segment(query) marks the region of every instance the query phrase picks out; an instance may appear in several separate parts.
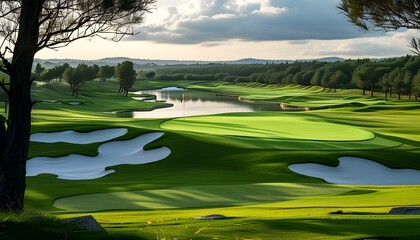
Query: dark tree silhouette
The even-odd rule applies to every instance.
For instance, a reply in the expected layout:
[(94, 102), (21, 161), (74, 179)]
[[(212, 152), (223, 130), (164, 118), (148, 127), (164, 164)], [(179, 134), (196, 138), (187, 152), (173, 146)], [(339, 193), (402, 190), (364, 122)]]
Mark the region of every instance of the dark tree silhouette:
[(45, 69), (45, 67), (42, 67), (40, 63), (37, 63), (35, 69), (34, 68), (34, 73), (38, 75), (42, 75), (41, 74)]
[(72, 91), (72, 96), (76, 97), (77, 98), (78, 96), (80, 87), (84, 82), (89, 81), (93, 81), (96, 76), (96, 71), (94, 66), (89, 66), (85, 64), (78, 64), (77, 68), (69, 67), (63, 72), (62, 77), (68, 84), (69, 82), (71, 93)]
[[(373, 29), (380, 29), (386, 31), (396, 30), (400, 28), (415, 29), (420, 29), (420, 0), (383, 0), (379, 1), (365, 0), (342, 0), (339, 7), (347, 17), (349, 21), (366, 30)], [(410, 44), (413, 52), (420, 55), (420, 39), (413, 38)]]
[(104, 66), (100, 66), (100, 71), (99, 69), (98, 77), (102, 79), (102, 81), (105, 81), (105, 79), (111, 78), (115, 76), (115, 67), (113, 66), (106, 65)]
[(115, 69), (115, 75), (119, 81), (120, 83), (120, 87), (118, 93), (119, 94), (127, 96), (129, 90), (132, 86), (133, 85), (136, 78), (136, 73), (134, 69), (133, 68), (133, 62), (129, 61), (124, 61), (116, 66)]
[(153, 71), (149, 71), (151, 72), (147, 72), (145, 75), (145, 77), (149, 79), (154, 77), (156, 73)]
[[(0, 122), (0, 137), (1, 141), (0, 148), (0, 211), (21, 211), (24, 206), (24, 194), (26, 186), (25, 180), (31, 123), (31, 112), (33, 103), (31, 99), (31, 73), (34, 56), (38, 51), (44, 48), (57, 48), (66, 46), (75, 40), (97, 36), (107, 37), (112, 36), (113, 40), (117, 41), (127, 34), (135, 34), (134, 24), (142, 22), (143, 16), (148, 11), (155, 0), (0, 0), (0, 35), (4, 40), (0, 45), (0, 58), (4, 64), (0, 66), (0, 70), (10, 76), (10, 85), (0, 84), (0, 86), (9, 97), (10, 106), (6, 123)], [(11, 62), (7, 59), (9, 55), (13, 56)]]

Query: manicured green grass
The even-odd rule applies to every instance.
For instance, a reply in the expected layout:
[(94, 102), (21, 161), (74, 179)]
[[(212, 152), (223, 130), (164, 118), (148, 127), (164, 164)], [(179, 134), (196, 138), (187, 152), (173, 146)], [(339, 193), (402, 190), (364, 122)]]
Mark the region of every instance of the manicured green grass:
[[(396, 216), (386, 215), (390, 208), (336, 208), (332, 207), (318, 208), (295, 208), (291, 209), (257, 206), (240, 207), (206, 208), (182, 210), (132, 211), (125, 211), (93, 213), (94, 217), (112, 233), (127, 233), (152, 239), (266, 239), (274, 240), (281, 239), (359, 239), (363, 238), (382, 239), (417, 239), (420, 235), (417, 226), (420, 220), (419, 216)], [(230, 219), (209, 221), (193, 220), (193, 218), (210, 214), (222, 214), (231, 218)], [(339, 210), (355, 214), (342, 215), (328, 214)], [(64, 216), (71, 216), (75, 214), (68, 214)]]
[(162, 209), (190, 208), (197, 207), (247, 205), (263, 202), (284, 201), (307, 196), (326, 195), (333, 195), (348, 192), (348, 188), (333, 187), (322, 184), (315, 185), (284, 183), (265, 183), (263, 184), (227, 185), (193, 186), (172, 188), (168, 189), (151, 190), (128, 192), (121, 192), (90, 194), (76, 196), (59, 199), (54, 202), (54, 207), (64, 210), (81, 212), (86, 211), (97, 211), (121, 209), (141, 209), (145, 210)]
[(363, 105), (361, 106), (368, 105), (385, 104), (384, 100), (361, 95), (359, 90), (339, 90), (336, 92), (331, 92), (323, 91), (322, 87), (315, 86), (311, 87), (304, 87), (296, 85), (270, 85), (258, 83), (240, 83), (240, 84), (221, 82), (211, 82), (193, 86), (195, 88), (210, 91), (214, 91), (229, 94), (239, 95), (242, 100), (249, 100), (272, 101), (281, 102), (297, 106), (313, 108), (324, 108), (328, 107), (341, 106), (345, 104), (352, 105), (352, 104)]
[[(415, 239), (420, 237), (418, 216), (394, 216), (384, 215), (393, 206), (420, 206), (419, 187), (389, 187), (338, 186), (326, 183), (322, 180), (293, 173), (286, 167), (291, 164), (313, 162), (336, 167), (339, 156), (352, 156), (370, 159), (393, 168), (411, 168), (420, 170), (420, 130), (418, 123), (420, 112), (419, 103), (403, 101), (384, 101), (379, 98), (361, 96), (360, 90), (347, 90), (328, 93), (317, 87), (267, 85), (254, 83), (238, 84), (216, 82), (160, 81), (143, 81), (136, 84), (135, 89), (151, 89), (170, 86), (189, 87), (238, 96), (242, 99), (275, 102), (312, 108), (307, 112), (277, 112), (226, 114), (170, 120), (118, 118), (110, 112), (137, 109), (145, 110), (169, 105), (158, 103), (148, 103), (117, 95), (118, 82), (87, 82), (81, 89), (79, 99), (72, 98), (67, 85), (59, 83), (37, 86), (33, 92), (33, 100), (82, 101), (82, 105), (73, 105), (53, 103), (38, 103), (34, 105), (32, 132), (49, 132), (67, 130), (88, 131), (125, 126), (130, 132), (116, 140), (129, 139), (147, 132), (165, 131), (164, 137), (147, 145), (147, 150), (167, 145), (172, 152), (168, 159), (150, 164), (134, 166), (122, 165), (114, 167), (115, 173), (96, 180), (74, 181), (60, 180), (50, 174), (27, 178), (26, 207), (41, 210), (60, 217), (83, 215), (80, 211), (98, 211), (92, 213), (112, 236), (143, 237), (147, 239), (283, 239), (323, 239), (398, 238)], [(30, 157), (41, 156), (57, 157), (73, 153), (93, 156), (97, 154), (98, 143), (88, 145), (31, 143)], [(237, 217), (219, 221), (198, 221), (191, 218), (216, 213)], [(336, 210), (363, 213), (359, 214), (329, 215)], [(133, 207), (141, 211), (99, 211)], [(65, 210), (53, 207), (56, 198), (61, 205)], [(13, 231), (25, 226), (14, 220), (17, 226)]]
[(294, 139), (305, 140), (328, 141), (360, 141), (373, 139), (375, 136), (371, 133), (354, 127), (343, 125), (323, 122), (318, 119), (301, 114), (287, 113), (275, 114), (277, 113), (249, 113), (247, 114), (237, 114), (233, 115), (193, 117), (174, 119), (160, 125), (163, 129), (206, 134), (236, 136), (268, 139)]

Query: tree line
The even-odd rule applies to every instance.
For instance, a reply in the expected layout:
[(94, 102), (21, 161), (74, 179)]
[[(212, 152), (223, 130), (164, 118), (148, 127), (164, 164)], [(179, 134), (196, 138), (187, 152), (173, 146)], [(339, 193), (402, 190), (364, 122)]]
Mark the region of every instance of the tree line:
[(232, 65), (220, 64), (181, 66), (161, 68), (157, 70), (157, 74), (154, 78), (160, 80), (217, 80), (231, 82), (256, 82), (270, 84), (296, 84), (306, 86), (322, 86), (326, 92), (335, 91), (339, 88), (343, 89), (360, 88), (364, 96), (369, 90), (372, 97), (375, 91), (383, 92), (386, 100), (395, 93), (400, 100), (402, 94), (408, 95), (411, 100), (412, 95), (416, 100), (420, 94), (420, 56), (408, 56), (379, 60), (363, 59), (349, 60), (338, 62), (320, 62), (316, 61), (308, 62), (299, 62), (276, 64), (252, 64)]
[(77, 97), (79, 92), (80, 87), (83, 83), (97, 79), (104, 81), (115, 77), (120, 83), (120, 87), (117, 94), (127, 95), (129, 90), (133, 85), (137, 75), (134, 69), (132, 61), (125, 61), (114, 66), (105, 65), (103, 66), (99, 66), (95, 64), (90, 66), (84, 63), (78, 64), (75, 68), (66, 63), (48, 69), (44, 67), (38, 62), (32, 72), (32, 79), (39, 81), (46, 82), (60, 81), (63, 80), (69, 84), (72, 95), (73, 96)]

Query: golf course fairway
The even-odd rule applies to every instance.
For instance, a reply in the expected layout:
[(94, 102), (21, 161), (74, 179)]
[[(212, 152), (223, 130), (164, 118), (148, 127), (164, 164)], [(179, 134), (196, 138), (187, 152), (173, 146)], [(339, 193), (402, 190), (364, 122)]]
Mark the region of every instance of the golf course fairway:
[(265, 184), (229, 185), (199, 186), (181, 187), (169, 189), (139, 191), (133, 192), (121, 192), (90, 194), (70, 197), (56, 200), (54, 203), (54, 207), (64, 210), (81, 212), (86, 211), (93, 211), (137, 209), (149, 210), (158, 209), (170, 209), (200, 207), (219, 206), (229, 206), (250, 205), (260, 203), (278, 201), (285, 201), (306, 196), (331, 195), (341, 194), (352, 190), (344, 187), (329, 187), (325, 185), (309, 185), (285, 183), (267, 183)]
[(317, 119), (292, 113), (284, 114), (278, 114), (274, 117), (272, 113), (263, 113), (255, 114), (251, 115), (221, 116), (207, 116), (199, 117), (179, 118), (164, 122), (161, 126), (163, 129), (179, 131), (184, 131), (200, 133), (206, 133), (216, 135), (223, 135), (248, 137), (257, 138), (286, 139), (314, 140), (319, 141), (361, 141), (373, 139), (375, 136), (373, 133), (349, 126), (318, 121)]
[[(420, 170), (420, 130), (418, 123), (420, 112), (419, 103), (405, 97), (400, 101), (394, 98), (385, 101), (380, 97), (363, 96), (359, 90), (350, 89), (327, 93), (319, 87), (252, 83), (231, 83), (216, 81), (168, 81), (146, 80), (136, 82), (132, 92), (169, 87), (193, 89), (196, 98), (202, 90), (217, 100), (217, 94), (235, 96), (234, 100), (259, 101), (310, 108), (309, 111), (284, 111), (228, 112), (221, 114), (174, 118), (165, 117), (137, 119), (117, 114), (121, 112), (147, 111), (172, 106), (169, 102), (135, 100), (130, 92), (128, 98), (117, 94), (119, 82), (110, 80), (88, 82), (81, 86), (78, 99), (71, 97), (67, 83), (51, 83), (33, 86), (32, 98), (37, 101), (32, 112), (32, 134), (73, 133), (92, 137), (88, 134), (106, 132), (110, 129), (124, 129), (123, 133), (84, 142), (68, 141), (67, 136), (56, 141), (49, 139), (30, 143), (29, 159), (48, 159), (60, 168), (60, 161), (76, 156), (80, 160), (73, 168), (65, 167), (77, 177), (58, 179), (60, 172), (47, 171), (47, 166), (39, 165), (40, 172), (27, 177), (27, 189), (25, 195), (25, 208), (36, 213), (33, 219), (31, 212), (26, 214), (27, 218), (18, 218), (0, 215), (0, 224), (6, 224), (8, 230), (0, 238), (9, 239), (25, 239), (44, 229), (45, 224), (37, 225), (44, 215), (53, 218), (51, 225), (58, 219), (88, 215), (92, 215), (107, 232), (107, 237), (78, 230), (70, 230), (69, 238), (80, 239), (78, 233), (87, 239), (192, 239), (197, 240), (220, 239), (366, 239), (420, 239), (420, 215), (396, 215), (388, 214), (393, 207), (420, 207), (420, 185), (406, 185), (332, 184), (318, 176), (302, 175), (288, 168), (296, 164), (314, 164), (340, 172), (340, 157), (365, 160), (396, 171), (407, 169), (414, 171)], [(110, 174), (101, 174), (94, 178), (77, 178), (86, 161), (110, 160), (113, 164), (104, 164), (99, 170)], [(152, 162), (135, 152), (153, 153), (166, 148), (167, 153)], [(159, 137), (133, 148), (128, 144), (153, 133), (160, 133)], [(225, 215), (225, 220), (195, 220), (195, 218), (213, 214)], [(53, 229), (41, 239), (62, 239), (51, 233), (63, 231)], [(23, 226), (31, 231), (28, 235), (18, 230)], [(82, 102), (78, 105), (60, 104), (64, 102)], [(16, 226), (8, 225), (11, 220)], [(182, 92), (188, 97), (188, 90)]]

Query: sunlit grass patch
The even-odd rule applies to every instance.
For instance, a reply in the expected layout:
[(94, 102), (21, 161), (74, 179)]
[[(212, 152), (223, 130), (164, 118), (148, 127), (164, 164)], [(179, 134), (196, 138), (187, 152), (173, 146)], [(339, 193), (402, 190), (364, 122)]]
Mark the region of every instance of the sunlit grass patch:
[(54, 207), (64, 210), (71, 211), (98, 211), (120, 209), (167, 209), (186, 208), (216, 206), (229, 206), (255, 204), (263, 202), (284, 201), (305, 196), (339, 194), (350, 190), (344, 187), (337, 187), (318, 184), (310, 185), (287, 183), (267, 183), (263, 184), (229, 185), (218, 185), (196, 186), (181, 187), (166, 189), (138, 191), (132, 192), (119, 192), (90, 194), (68, 197), (56, 200), (54, 203)]
[(164, 122), (161, 126), (164, 129), (180, 131), (205, 133), (213, 135), (251, 137), (255, 138), (312, 140), (323, 141), (360, 141), (372, 139), (375, 137), (373, 133), (365, 131), (355, 127), (339, 124), (335, 124), (321, 121), (317, 119), (308, 116), (300, 115), (268, 113), (254, 113), (250, 114), (240, 114), (236, 115), (232, 114), (228, 116), (210, 116), (179, 118)]
[[(345, 239), (370, 238), (375, 239), (379, 238), (415, 239), (419, 237), (420, 233), (416, 227), (420, 220), (419, 216), (391, 216), (386, 214), (390, 209), (381, 207), (371, 208), (336, 208), (332, 207), (318, 208), (286, 208), (242, 206), (238, 207), (210, 208), (171, 210), (137, 211), (117, 211), (90, 213), (111, 233), (128, 233), (153, 239), (157, 238), (176, 239), (266, 239), (274, 240), (283, 239)], [(222, 214), (229, 217), (228, 219), (211, 221), (193, 220), (193, 218), (211, 214)], [(351, 212), (355, 214), (329, 214), (336, 211)], [(74, 216), (76, 214), (66, 214), (62, 217)]]

